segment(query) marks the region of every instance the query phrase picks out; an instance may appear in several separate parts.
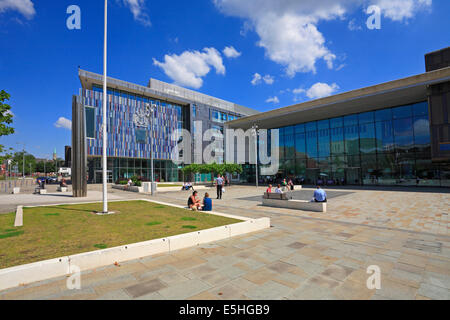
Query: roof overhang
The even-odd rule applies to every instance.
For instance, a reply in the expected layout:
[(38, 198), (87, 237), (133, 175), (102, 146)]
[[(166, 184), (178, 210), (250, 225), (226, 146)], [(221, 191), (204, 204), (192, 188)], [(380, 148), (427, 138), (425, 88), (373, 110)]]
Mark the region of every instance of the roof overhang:
[(409, 77), (347, 92), (278, 109), (242, 118), (225, 123), (230, 128), (236, 128), (249, 129), (255, 123), (261, 128), (269, 129), (301, 123), (346, 115), (351, 114), (375, 110), (418, 102), (427, 100), (427, 87), (430, 85), (450, 81), (450, 67), (433, 71)]

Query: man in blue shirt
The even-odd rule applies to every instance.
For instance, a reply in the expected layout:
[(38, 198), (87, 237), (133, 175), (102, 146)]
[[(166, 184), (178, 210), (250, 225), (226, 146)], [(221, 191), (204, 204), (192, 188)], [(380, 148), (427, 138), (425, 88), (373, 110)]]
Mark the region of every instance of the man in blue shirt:
[(317, 186), (317, 190), (315, 190), (314, 195), (314, 201), (317, 202), (327, 202), (327, 196), (325, 191), (319, 186)]
[(202, 209), (204, 211), (212, 211), (212, 199), (210, 198), (208, 193), (205, 193), (205, 196), (203, 200), (203, 205), (204, 205)]

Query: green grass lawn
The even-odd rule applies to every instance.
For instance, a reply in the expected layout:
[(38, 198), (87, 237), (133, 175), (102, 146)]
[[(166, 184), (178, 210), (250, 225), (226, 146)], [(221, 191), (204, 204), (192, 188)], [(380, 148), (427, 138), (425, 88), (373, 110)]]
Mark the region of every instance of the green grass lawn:
[(129, 201), (125, 202), (109, 202), (109, 209), (117, 213), (113, 215), (99, 216), (92, 213), (96, 210), (102, 211), (102, 203), (90, 204), (64, 205), (49, 207), (24, 208), (24, 227), (14, 228), (15, 213), (0, 215), (0, 268), (4, 268), (69, 255), (155, 239), (240, 222), (239, 220), (172, 207), (144, 201)]
[(182, 185), (180, 184), (159, 184), (158, 183), (157, 188), (172, 187), (180, 187), (181, 189)]

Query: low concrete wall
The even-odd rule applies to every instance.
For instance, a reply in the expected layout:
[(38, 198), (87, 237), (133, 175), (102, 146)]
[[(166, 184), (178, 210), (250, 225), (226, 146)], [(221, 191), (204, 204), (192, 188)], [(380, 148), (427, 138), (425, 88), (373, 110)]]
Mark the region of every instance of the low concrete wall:
[(143, 187), (131, 186), (123, 185), (119, 185), (113, 184), (112, 187), (113, 189), (117, 189), (125, 191), (135, 192), (138, 193), (143, 193)]
[(327, 203), (323, 203), (311, 202), (304, 200), (285, 200), (267, 199), (263, 198), (262, 201), (263, 206), (266, 206), (280, 208), (286, 208), (307, 211), (322, 212), (326, 212), (327, 208)]
[(113, 264), (145, 257), (157, 254), (166, 253), (215, 241), (227, 239), (231, 237), (262, 230), (270, 227), (270, 218), (251, 219), (232, 215), (216, 213), (211, 213), (221, 215), (243, 220), (243, 222), (174, 236), (137, 243), (84, 253), (13, 267), (0, 270), (0, 290), (4, 290), (10, 288), (35, 282), (71, 274), (71, 266), (77, 266), (83, 271)]
[[(181, 190), (181, 186), (176, 186), (178, 187), (160, 187), (158, 188), (158, 192), (162, 192), (177, 191), (184, 191), (182, 190)], [(193, 186), (194, 190), (198, 191), (200, 190), (204, 190), (211, 189), (203, 185), (198, 185), (200, 186)], [(188, 190), (191, 191), (192, 193), (192, 190)]]

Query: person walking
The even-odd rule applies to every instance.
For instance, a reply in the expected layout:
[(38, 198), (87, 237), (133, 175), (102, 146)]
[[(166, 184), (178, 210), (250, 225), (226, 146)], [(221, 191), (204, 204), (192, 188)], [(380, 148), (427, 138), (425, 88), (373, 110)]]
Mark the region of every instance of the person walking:
[(224, 181), (224, 180), (219, 173), (216, 180), (217, 194), (217, 199), (222, 199), (222, 192)]

